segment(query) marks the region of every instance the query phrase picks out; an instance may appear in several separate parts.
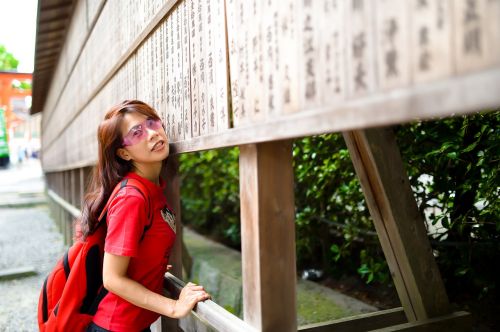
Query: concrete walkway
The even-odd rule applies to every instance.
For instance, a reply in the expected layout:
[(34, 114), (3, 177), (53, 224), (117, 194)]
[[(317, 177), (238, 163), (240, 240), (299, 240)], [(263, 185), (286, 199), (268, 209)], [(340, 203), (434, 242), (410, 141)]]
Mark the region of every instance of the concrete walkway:
[(18, 269), (32, 270), (36, 274), (28, 277), (6, 278), (0, 278), (0, 331), (38, 331), (37, 318), (37, 306), (40, 289), (46, 276), (64, 251), (63, 240), (50, 216), (43, 191), (44, 187), (43, 175), (38, 160), (30, 160), (21, 165), (15, 165), (5, 169), (0, 169), (0, 274)]

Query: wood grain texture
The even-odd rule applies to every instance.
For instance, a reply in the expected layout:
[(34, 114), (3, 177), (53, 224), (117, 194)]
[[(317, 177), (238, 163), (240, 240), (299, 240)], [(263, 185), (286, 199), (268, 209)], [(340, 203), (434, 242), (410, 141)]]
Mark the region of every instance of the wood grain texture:
[(294, 212), (293, 175), (291, 141), (281, 141), (240, 146), (240, 189), (241, 211), (242, 273), (244, 320), (260, 331), (296, 331), (296, 296), (295, 292), (296, 282)]
[(407, 322), (403, 308), (400, 307), (396, 308), (390, 309), (343, 318), (332, 321), (310, 324), (299, 327), (297, 331), (304, 332), (326, 332), (335, 331), (350, 332), (369, 331), (379, 328), (405, 323)]
[(395, 285), (409, 322), (431, 318), (450, 313), (450, 308), (443, 282), (433, 256), (423, 219), (417, 208), (393, 133), (388, 129), (370, 129), (362, 131), (345, 132), (344, 137), (365, 196), (367, 204), (380, 240)]
[[(178, 156), (169, 156), (167, 161), (162, 170), (161, 177), (168, 180), (164, 192), (168, 203), (176, 215), (175, 222), (176, 220), (176, 238), (169, 260), (169, 264), (172, 265), (172, 269), (168, 272), (182, 279), (182, 225), (181, 212), (180, 189), (180, 182), (178, 170)], [(177, 331), (178, 320), (165, 317), (163, 317), (161, 321), (161, 331)]]

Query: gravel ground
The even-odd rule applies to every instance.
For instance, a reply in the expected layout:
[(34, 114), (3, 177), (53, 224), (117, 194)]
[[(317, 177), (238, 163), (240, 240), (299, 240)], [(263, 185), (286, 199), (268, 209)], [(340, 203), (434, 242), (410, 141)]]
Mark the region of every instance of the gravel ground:
[(46, 205), (23, 208), (0, 208), (0, 270), (21, 267), (32, 266), (38, 275), (7, 281), (0, 281), (0, 332), (7, 331), (38, 331), (37, 318), (37, 309), (38, 299), (43, 282), (47, 274), (53, 267), (64, 251), (62, 235), (58, 232), (55, 223), (51, 218)]

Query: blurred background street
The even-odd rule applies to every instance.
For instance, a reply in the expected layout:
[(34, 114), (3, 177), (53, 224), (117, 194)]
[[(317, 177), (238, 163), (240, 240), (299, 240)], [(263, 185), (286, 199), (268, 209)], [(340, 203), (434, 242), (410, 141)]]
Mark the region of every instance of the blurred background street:
[(0, 331), (34, 331), (38, 329), (36, 318), (38, 296), (44, 280), (47, 274), (64, 250), (62, 237), (50, 216), (44, 193), (45, 188), (42, 170), (38, 159), (28, 159), (19, 164), (11, 164), (6, 168), (0, 168), (0, 295)]

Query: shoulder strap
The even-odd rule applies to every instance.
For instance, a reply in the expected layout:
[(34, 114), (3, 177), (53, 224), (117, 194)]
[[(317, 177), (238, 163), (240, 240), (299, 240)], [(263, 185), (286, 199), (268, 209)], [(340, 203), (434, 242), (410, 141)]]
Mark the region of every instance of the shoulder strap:
[(148, 191), (146, 187), (143, 183), (138, 180), (130, 178), (131, 179), (124, 179), (118, 184), (115, 187), (100, 215), (96, 227), (100, 225), (103, 219), (105, 219), (109, 206), (112, 200), (118, 193), (121, 189), (127, 186), (133, 188), (139, 192), (144, 198), (147, 203), (148, 207), (148, 216), (149, 224), (144, 227), (143, 233), (141, 237), (141, 242), (144, 237), (146, 231), (152, 226), (153, 216), (153, 210), (151, 206), (150, 196)]
[(96, 227), (99, 225), (104, 218), (106, 214), (109, 207), (110, 203), (112, 200), (122, 188), (126, 186), (127, 182), (127, 179), (125, 179), (120, 182), (120, 183), (116, 185), (113, 191), (109, 197), (106, 204), (101, 212), (100, 217), (99, 215), (98, 221)]

